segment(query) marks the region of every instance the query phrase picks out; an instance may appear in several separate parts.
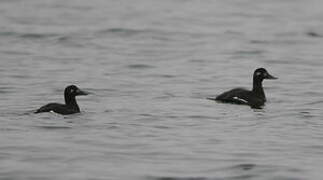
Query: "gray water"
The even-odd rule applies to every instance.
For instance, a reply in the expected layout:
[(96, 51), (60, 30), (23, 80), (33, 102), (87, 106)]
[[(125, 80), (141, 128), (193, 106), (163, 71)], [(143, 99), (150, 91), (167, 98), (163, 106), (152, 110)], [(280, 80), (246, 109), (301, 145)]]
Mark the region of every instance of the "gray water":
[[(9, 180), (193, 180), (323, 180), (323, 111), (323, 87), (322, 80), (323, 50), (323, 2), (319, 0), (173, 0), (90, 0), (0, 0), (0, 114), (0, 180)], [(262, 110), (254, 110), (247, 106), (217, 103), (204, 99), (235, 87), (251, 88), (252, 72), (259, 67), (264, 67), (279, 80), (263, 82), (268, 101)], [(71, 83), (93, 93), (77, 99), (82, 112), (74, 115), (64, 116), (52, 113), (33, 114), (32, 111), (49, 102), (63, 102), (63, 89)]]

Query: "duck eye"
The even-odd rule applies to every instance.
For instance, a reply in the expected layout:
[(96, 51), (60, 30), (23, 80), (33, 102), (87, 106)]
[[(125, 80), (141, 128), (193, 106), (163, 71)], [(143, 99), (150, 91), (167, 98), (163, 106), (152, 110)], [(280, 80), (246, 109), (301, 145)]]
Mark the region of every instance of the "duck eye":
[(261, 72), (257, 72), (256, 75), (256, 76), (260, 76), (262, 73)]
[(74, 89), (71, 89), (70, 92), (73, 93), (74, 91)]

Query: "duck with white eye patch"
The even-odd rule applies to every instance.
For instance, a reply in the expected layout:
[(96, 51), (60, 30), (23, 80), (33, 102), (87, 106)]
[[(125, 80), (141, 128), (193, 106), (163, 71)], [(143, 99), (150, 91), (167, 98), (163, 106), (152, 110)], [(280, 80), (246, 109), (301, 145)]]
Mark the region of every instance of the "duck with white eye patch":
[(253, 78), (253, 86), (252, 91), (241, 88), (236, 88), (225, 92), (219, 95), (215, 98), (206, 98), (208, 99), (226, 103), (243, 104), (251, 106), (253, 108), (261, 108), (264, 104), (266, 101), (266, 97), (263, 88), (262, 83), (264, 79), (279, 79), (269, 74), (266, 69), (262, 68), (259, 68), (254, 71)]
[(54, 112), (59, 114), (66, 115), (70, 114), (79, 113), (80, 111), (80, 109), (77, 103), (75, 97), (77, 96), (86, 95), (90, 94), (88, 92), (81, 90), (76, 86), (75, 85), (71, 85), (66, 87), (64, 92), (65, 104), (54, 103), (50, 103), (41, 107), (33, 113), (52, 112)]

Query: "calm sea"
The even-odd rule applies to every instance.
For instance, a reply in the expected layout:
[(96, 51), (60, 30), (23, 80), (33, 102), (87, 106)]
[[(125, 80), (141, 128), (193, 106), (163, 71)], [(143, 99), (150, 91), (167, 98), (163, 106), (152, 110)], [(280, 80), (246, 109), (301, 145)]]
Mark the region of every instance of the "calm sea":
[[(143, 0), (0, 0), (0, 180), (239, 180), (319, 180), (323, 179), (323, 16), (323, 1), (317, 0)], [(251, 88), (252, 72), (259, 67), (264, 67), (279, 80), (263, 82), (268, 101), (263, 110), (254, 110), (247, 106), (217, 103), (204, 99), (235, 87)], [(51, 113), (33, 114), (32, 111), (49, 102), (63, 102), (64, 87), (73, 83), (93, 94), (77, 98), (82, 114), (64, 116)]]

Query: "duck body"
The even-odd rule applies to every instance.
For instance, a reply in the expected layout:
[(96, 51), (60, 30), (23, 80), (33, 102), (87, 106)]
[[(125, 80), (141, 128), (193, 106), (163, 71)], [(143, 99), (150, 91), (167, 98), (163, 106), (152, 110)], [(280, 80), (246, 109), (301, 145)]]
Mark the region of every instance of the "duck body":
[(80, 109), (76, 101), (75, 97), (81, 95), (87, 95), (88, 93), (79, 89), (79, 88), (74, 85), (70, 85), (65, 88), (64, 94), (65, 100), (65, 104), (55, 103), (50, 103), (41, 107), (35, 111), (35, 113), (52, 112), (53, 112), (64, 115), (72, 114), (81, 112), (80, 111)]
[(248, 105), (252, 107), (259, 107), (263, 106), (266, 101), (266, 99), (264, 96), (255, 94), (253, 91), (251, 91), (241, 88), (236, 88), (231, 90), (230, 90), (219, 95), (214, 99), (217, 101), (224, 102), (224, 103), (243, 104)]
[(253, 108), (260, 108), (264, 105), (266, 101), (266, 97), (263, 89), (262, 82), (265, 79), (277, 79), (277, 78), (271, 75), (263, 68), (259, 68), (255, 70), (253, 77), (253, 86), (252, 90), (247, 90), (243, 88), (235, 88), (231, 90), (225, 92), (219, 95), (215, 98), (207, 98), (209, 99), (217, 101), (226, 103), (243, 104), (251, 106)]
[(50, 112), (54, 112), (59, 114), (66, 115), (70, 114), (79, 113), (81, 109), (77, 108), (63, 104), (55, 103), (50, 103), (48, 104), (43, 106), (38, 109), (35, 113)]

